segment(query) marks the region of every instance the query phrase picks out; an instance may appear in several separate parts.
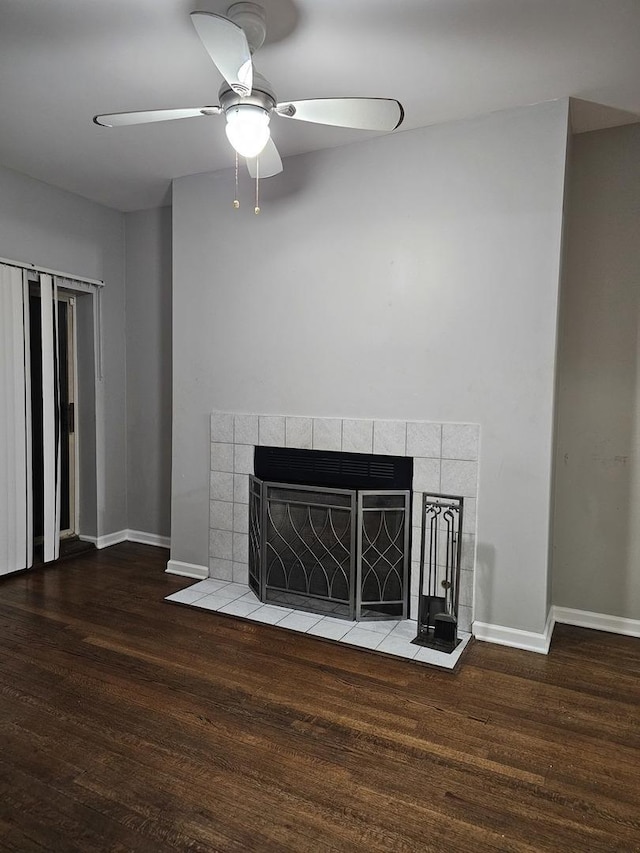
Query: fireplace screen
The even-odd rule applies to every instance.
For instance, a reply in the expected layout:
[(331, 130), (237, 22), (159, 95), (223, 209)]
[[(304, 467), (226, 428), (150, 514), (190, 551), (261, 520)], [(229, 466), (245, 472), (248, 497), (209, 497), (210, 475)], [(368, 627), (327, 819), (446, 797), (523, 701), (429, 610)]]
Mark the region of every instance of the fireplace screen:
[(249, 583), (254, 592), (263, 601), (350, 619), (407, 618), (409, 531), (409, 492), (340, 489), (266, 482), (251, 476), (249, 512)]

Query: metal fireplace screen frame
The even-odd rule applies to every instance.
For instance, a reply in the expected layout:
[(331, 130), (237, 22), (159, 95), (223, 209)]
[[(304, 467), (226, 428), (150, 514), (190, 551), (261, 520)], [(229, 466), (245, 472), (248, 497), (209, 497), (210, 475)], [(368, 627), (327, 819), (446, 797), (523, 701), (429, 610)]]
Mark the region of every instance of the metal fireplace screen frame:
[(250, 480), (249, 511), (249, 585), (260, 600), (355, 620), (408, 617), (408, 596), (410, 492), (403, 490), (354, 490), (267, 482), (252, 476)]

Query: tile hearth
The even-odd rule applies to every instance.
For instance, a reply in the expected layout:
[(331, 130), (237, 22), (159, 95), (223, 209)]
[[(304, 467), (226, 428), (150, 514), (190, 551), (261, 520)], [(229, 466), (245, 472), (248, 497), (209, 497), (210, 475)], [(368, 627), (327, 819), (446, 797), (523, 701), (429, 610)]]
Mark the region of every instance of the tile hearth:
[(208, 578), (168, 596), (165, 600), (271, 625), (373, 651), (381, 652), (418, 663), (428, 664), (451, 670), (455, 667), (470, 639), (470, 634), (459, 632), (462, 641), (452, 654), (414, 645), (410, 642), (416, 635), (416, 620), (352, 622), (328, 616), (323, 616), (289, 608), (261, 603), (246, 584)]

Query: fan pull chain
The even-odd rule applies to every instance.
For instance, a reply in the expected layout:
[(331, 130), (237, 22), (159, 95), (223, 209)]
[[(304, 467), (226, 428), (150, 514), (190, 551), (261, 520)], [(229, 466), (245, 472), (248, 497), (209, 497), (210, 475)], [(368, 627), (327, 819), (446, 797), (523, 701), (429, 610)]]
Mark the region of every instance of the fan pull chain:
[(238, 186), (238, 172), (239, 166), (238, 157), (238, 153), (236, 150), (235, 155), (235, 195), (233, 203), (233, 207), (238, 210), (240, 206), (239, 198), (238, 197), (239, 193)]
[(259, 200), (259, 155), (256, 159), (256, 193), (254, 213), (257, 215), (260, 213)]

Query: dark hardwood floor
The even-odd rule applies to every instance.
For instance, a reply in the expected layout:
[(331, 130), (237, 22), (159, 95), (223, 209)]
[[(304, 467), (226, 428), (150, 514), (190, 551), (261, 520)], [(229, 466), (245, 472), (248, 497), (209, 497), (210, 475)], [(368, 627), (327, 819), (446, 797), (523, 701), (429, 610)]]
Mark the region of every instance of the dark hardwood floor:
[(0, 850), (25, 851), (270, 851), (474, 851), (640, 851), (640, 640), (559, 626), (548, 657), (475, 642), (458, 671), (453, 674), (261, 625), (163, 602), (164, 596), (192, 582), (164, 574), (167, 553), (157, 548), (126, 544), (0, 581)]

